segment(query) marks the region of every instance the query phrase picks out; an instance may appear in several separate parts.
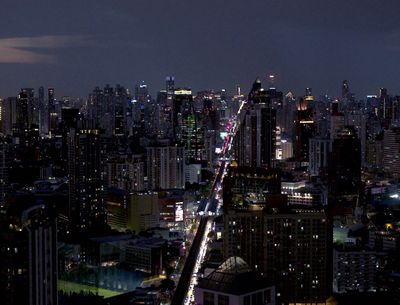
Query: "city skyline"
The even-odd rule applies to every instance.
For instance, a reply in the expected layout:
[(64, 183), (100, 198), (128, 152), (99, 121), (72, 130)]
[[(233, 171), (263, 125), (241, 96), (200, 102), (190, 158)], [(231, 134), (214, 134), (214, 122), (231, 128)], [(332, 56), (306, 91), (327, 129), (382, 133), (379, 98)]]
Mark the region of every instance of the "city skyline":
[[(219, 89), (223, 88), (232, 93), (236, 84), (241, 85), (246, 93), (255, 77), (265, 78), (270, 74), (276, 74), (276, 86), (284, 92), (291, 91), (300, 96), (306, 87), (312, 87), (316, 95), (340, 96), (342, 79), (349, 80), (351, 89), (359, 99), (369, 94), (376, 94), (380, 87), (387, 87), (389, 92), (398, 92), (395, 73), (399, 64), (397, 58), (399, 27), (395, 21), (400, 4), (394, 1), (337, 1), (331, 4), (313, 0), (300, 3), (288, 1), (248, 1), (244, 3), (234, 0), (228, 4), (204, 1), (200, 3), (171, 1), (161, 3), (137, 1), (121, 1), (117, 4), (100, 1), (85, 3), (74, 1), (64, 3), (19, 1), (17, 5), (11, 1), (5, 1), (0, 16), (0, 25), (3, 30), (0, 36), (0, 64), (3, 74), (0, 90), (0, 97), (10, 96), (21, 87), (55, 87), (60, 95), (83, 97), (96, 85), (120, 83), (130, 88), (143, 79), (148, 84), (152, 93), (162, 88), (165, 75), (174, 75), (181, 86), (191, 87), (194, 92), (207, 88)], [(18, 12), (18, 18), (14, 18), (12, 12)]]

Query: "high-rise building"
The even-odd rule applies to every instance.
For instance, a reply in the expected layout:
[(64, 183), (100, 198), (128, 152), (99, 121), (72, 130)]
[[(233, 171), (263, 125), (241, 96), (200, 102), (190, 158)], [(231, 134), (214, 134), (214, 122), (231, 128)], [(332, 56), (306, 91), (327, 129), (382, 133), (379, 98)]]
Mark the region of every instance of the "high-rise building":
[(57, 268), (58, 264), (57, 257), (57, 229), (55, 217), (44, 205), (35, 203), (31, 197), (25, 196), (19, 197), (7, 207), (6, 214), (0, 215), (0, 258), (1, 262), (0, 269), (0, 290), (2, 293), (2, 299), (1, 303), (5, 305), (18, 305), (22, 304), (33, 305), (57, 305), (58, 301), (57, 290)]
[(319, 137), (314, 137), (309, 140), (309, 172), (311, 176), (318, 176), (321, 174), (321, 170), (325, 169), (326, 170), (328, 166), (328, 162), (330, 150), (331, 143), (330, 139)]
[(396, 177), (400, 177), (400, 128), (392, 128), (384, 131), (383, 144), (383, 167), (385, 171), (389, 174), (393, 175)]
[(13, 127), (13, 133), (22, 137), (26, 136), (29, 132), (32, 124), (34, 124), (33, 116), (34, 114), (34, 90), (31, 88), (23, 88), (18, 95), (17, 99), (16, 108), (16, 117), (15, 124)]
[(48, 123), (47, 108), (45, 100), (45, 95), (44, 88), (42, 85), (38, 90), (38, 100), (39, 124), (39, 128), (40, 134), (46, 134), (48, 131)]
[(104, 196), (104, 180), (103, 165), (105, 153), (100, 130), (87, 126), (83, 126), (77, 130), (71, 129), (69, 134), (68, 151), (69, 192), (69, 204), (70, 218), (73, 232), (88, 233), (95, 231), (98, 226), (99, 227), (105, 224), (106, 218)]
[[(305, 99), (300, 99), (297, 111), (297, 115), (295, 121), (295, 129), (294, 154), (297, 161), (303, 163), (307, 164), (309, 161), (309, 140), (315, 135), (316, 131), (316, 125), (313, 119), (313, 115), (312, 110), (308, 105), (308, 101), (310, 101), (310, 95), (306, 95)], [(305, 94), (310, 94), (310, 92)]]
[(182, 126), (183, 124), (183, 116), (185, 109), (189, 110), (192, 104), (193, 100), (192, 92), (190, 89), (186, 89), (182, 88), (183, 89), (176, 89), (174, 92), (172, 108), (172, 126), (175, 140), (180, 141), (182, 140), (183, 134)]
[(330, 157), (328, 171), (329, 193), (332, 198), (348, 197), (348, 199), (354, 198), (359, 194), (361, 183), (361, 145), (355, 129), (353, 126), (345, 126), (339, 130), (337, 137), (332, 144), (332, 151)]
[(235, 167), (233, 163), (224, 179), (223, 188), (224, 215), (223, 250), (224, 257), (239, 256), (248, 262), (249, 266), (260, 273), (276, 285), (278, 300), (287, 303), (314, 303), (325, 302), (330, 295), (330, 283), (329, 229), (328, 220), (321, 207), (287, 206), (287, 195), (281, 194), (281, 182), (279, 170), (273, 169)]
[(53, 134), (57, 131), (58, 119), (58, 114), (56, 110), (56, 105), (55, 92), (54, 88), (48, 88), (48, 115), (48, 127), (49, 131)]
[(184, 188), (185, 183), (184, 168), (185, 164), (184, 155), (184, 148), (175, 144), (175, 145), (170, 144), (168, 140), (164, 140), (147, 147), (147, 167), (148, 189), (152, 190), (163, 189)]
[(264, 167), (271, 168), (276, 157), (276, 110), (271, 108), (270, 101), (270, 97), (267, 92), (261, 88), (261, 82), (258, 78), (254, 83), (251, 91), (249, 94), (248, 101), (244, 106), (239, 115), (239, 127), (234, 139), (234, 147), (236, 160), (240, 166)]
[(145, 188), (144, 182), (145, 172), (145, 164), (144, 155), (138, 154), (121, 154), (114, 156), (107, 161), (106, 166), (107, 186), (111, 188), (115, 188), (122, 189), (128, 191), (143, 191)]
[(224, 213), (224, 257), (239, 255), (249, 261), (249, 265), (275, 284), (278, 298), (283, 303), (323, 303), (330, 295), (330, 254), (329, 227), (327, 218), (323, 210), (316, 208), (291, 208), (285, 207), (282, 196), (266, 196), (263, 201), (249, 200), (247, 204), (234, 206)]

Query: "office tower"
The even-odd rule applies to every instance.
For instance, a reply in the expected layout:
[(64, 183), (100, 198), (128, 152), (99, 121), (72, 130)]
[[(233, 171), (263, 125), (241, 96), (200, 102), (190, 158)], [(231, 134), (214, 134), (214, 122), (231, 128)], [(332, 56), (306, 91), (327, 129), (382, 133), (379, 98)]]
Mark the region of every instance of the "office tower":
[(343, 100), (352, 101), (354, 100), (354, 97), (350, 90), (349, 82), (346, 80), (345, 79), (342, 83), (342, 98)]
[(23, 88), (18, 95), (17, 99), (16, 108), (16, 117), (15, 124), (13, 127), (13, 133), (21, 137), (25, 137), (29, 132), (32, 124), (34, 124), (33, 117), (34, 90), (31, 88)]
[[(313, 119), (312, 109), (308, 105), (308, 101), (310, 100), (310, 96), (306, 95), (306, 97), (300, 99), (296, 115), (295, 124), (294, 154), (297, 161), (303, 163), (307, 164), (309, 161), (309, 140), (315, 135), (316, 131), (316, 125)], [(311, 94), (311, 92), (309, 92), (305, 94)]]
[(383, 168), (385, 172), (396, 177), (400, 177), (400, 128), (398, 127), (396, 128), (392, 128), (384, 131), (383, 144)]
[(176, 141), (181, 142), (183, 135), (182, 127), (183, 121), (183, 117), (184, 109), (189, 109), (189, 107), (193, 101), (192, 91), (189, 89), (177, 89), (174, 91), (174, 95), (172, 109), (172, 126), (174, 133), (174, 137)]
[(332, 144), (332, 151), (330, 156), (328, 173), (329, 189), (329, 193), (333, 200), (332, 204), (337, 203), (335, 199), (344, 198), (352, 199), (358, 195), (361, 184), (361, 147), (360, 140), (358, 139), (356, 131), (353, 126), (345, 126), (339, 130), (337, 137)]
[(182, 118), (181, 133), (182, 137), (181, 140), (185, 150), (185, 159), (186, 163), (196, 162), (202, 160), (202, 153), (204, 149), (203, 129), (201, 128), (199, 120), (199, 115), (195, 111), (192, 101), (182, 106)]
[(248, 101), (244, 106), (240, 113), (238, 130), (234, 139), (234, 149), (237, 162), (241, 166), (266, 167), (271, 167), (276, 156), (276, 110), (271, 108), (270, 101), (270, 97), (267, 92), (261, 88), (261, 82), (258, 78), (254, 83), (248, 97)]
[(71, 225), (73, 232), (82, 233), (93, 233), (99, 227), (105, 224), (106, 219), (104, 197), (104, 176), (103, 169), (105, 152), (101, 135), (99, 130), (94, 128), (87, 122), (80, 122), (85, 124), (78, 129), (71, 129), (69, 134), (68, 149), (69, 194), (69, 208)]
[(167, 76), (166, 79), (166, 85), (167, 103), (168, 105), (172, 106), (172, 101), (174, 96), (175, 86), (175, 80), (174, 76)]
[(339, 130), (345, 125), (344, 120), (344, 114), (339, 111), (339, 102), (338, 100), (334, 100), (331, 104), (331, 108), (330, 127), (330, 138), (332, 142), (337, 136)]
[(195, 303), (198, 305), (213, 305), (211, 304), (226, 305), (230, 304), (241, 305), (260, 304), (271, 305), (275, 305), (275, 287), (258, 273), (253, 271), (242, 258), (234, 256), (228, 259), (214, 271), (206, 277), (200, 279), (198, 284), (195, 288), (194, 292), (195, 296)]
[(39, 122), (39, 128), (40, 134), (44, 134), (48, 133), (48, 121), (47, 110), (48, 110), (46, 105), (45, 98), (44, 88), (42, 85), (38, 90), (38, 102)]
[(344, 114), (344, 125), (353, 126), (357, 133), (358, 138), (360, 139), (361, 149), (361, 161), (363, 166), (365, 165), (366, 151), (367, 129), (367, 114), (361, 109), (357, 109), (353, 110), (347, 111)]
[(309, 172), (311, 176), (319, 176), (323, 170), (327, 170), (331, 143), (330, 139), (328, 139), (321, 137), (314, 137), (309, 140)]
[(125, 136), (128, 132), (128, 128), (127, 113), (129, 108), (127, 103), (130, 102), (130, 96), (128, 90), (118, 84), (117, 84), (115, 88), (114, 96), (113, 101), (113, 107), (112, 112), (114, 113), (114, 117), (111, 119), (112, 123), (112, 134), (116, 136)]
[(378, 116), (379, 118), (385, 125), (387, 128), (390, 124), (391, 106), (391, 99), (387, 92), (387, 88), (381, 88), (380, 87), (378, 99), (379, 97), (379, 109)]
[(162, 140), (157, 143), (155, 143), (147, 147), (147, 167), (148, 189), (152, 190), (161, 189), (184, 188), (184, 168), (185, 164), (184, 157), (184, 148), (175, 144), (176, 145), (170, 144), (168, 140)]
[(9, 97), (3, 100), (2, 101), (2, 126), (3, 134), (6, 135), (12, 135), (15, 131), (16, 126), (17, 110), (17, 99), (14, 97)]
[(26, 196), (18, 196), (7, 207), (7, 213), (0, 216), (0, 242), (1, 246), (0, 255), (0, 290), (2, 293), (1, 303), (5, 305), (18, 305), (22, 304), (33, 305), (57, 305), (58, 301), (57, 292), (57, 230), (55, 216), (42, 204), (35, 203), (33, 198)]
[(58, 114), (56, 110), (56, 106), (55, 93), (54, 88), (48, 88), (48, 127), (49, 131), (53, 134), (57, 131), (58, 119)]

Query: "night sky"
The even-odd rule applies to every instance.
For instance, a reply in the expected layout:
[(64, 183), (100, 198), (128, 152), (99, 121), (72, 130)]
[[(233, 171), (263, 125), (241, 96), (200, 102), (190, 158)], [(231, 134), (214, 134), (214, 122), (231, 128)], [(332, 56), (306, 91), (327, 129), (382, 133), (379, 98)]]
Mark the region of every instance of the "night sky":
[(165, 75), (175, 75), (177, 85), (191, 87), (195, 90), (225, 88), (232, 93), (235, 84), (240, 84), (246, 91), (257, 76), (264, 78), (271, 73), (276, 74), (276, 86), (285, 92), (289, 90), (302, 95), (305, 87), (312, 87), (315, 95), (327, 93), (334, 96), (340, 94), (342, 80), (349, 80), (351, 88), (358, 98), (378, 92), (378, 87), (386, 86), (392, 94), (400, 94), (400, 24), (398, 15), (400, 11), (400, 0), (213, 0), (68, 0), (63, 1), (25, 0), (0, 0), (0, 97), (15, 96), (20, 87), (56, 87), (56, 96), (67, 95), (85, 97), (94, 86), (119, 83), (131, 89), (142, 79), (149, 85), (152, 93), (164, 87)]

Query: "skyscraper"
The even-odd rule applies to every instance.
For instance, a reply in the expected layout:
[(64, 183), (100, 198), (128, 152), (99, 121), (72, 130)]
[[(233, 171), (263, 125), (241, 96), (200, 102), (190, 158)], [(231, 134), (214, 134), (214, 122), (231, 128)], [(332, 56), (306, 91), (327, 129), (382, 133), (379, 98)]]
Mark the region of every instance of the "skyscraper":
[(55, 103), (56, 103), (55, 97), (55, 93), (54, 88), (48, 88), (48, 125), (49, 131), (53, 134), (56, 132), (57, 128), (58, 120), (58, 116)]
[[(309, 141), (314, 135), (316, 131), (316, 125), (313, 119), (312, 109), (309, 107), (307, 97), (309, 98), (311, 96), (307, 95), (305, 98), (300, 99), (297, 111), (297, 115), (295, 121), (295, 142), (294, 149), (295, 157), (297, 161), (303, 163), (308, 164), (309, 160)], [(305, 93), (310, 95), (310, 93)]]
[(87, 122), (86, 126), (82, 126), (78, 129), (71, 129), (69, 134), (68, 151), (69, 192), (69, 204), (70, 218), (73, 232), (82, 233), (93, 233), (99, 227), (105, 224), (106, 218), (104, 196), (104, 180), (103, 165), (105, 154), (100, 130), (92, 127)]
[(29, 132), (32, 124), (34, 124), (33, 116), (34, 114), (33, 108), (34, 98), (34, 90), (31, 88), (23, 88), (18, 95), (17, 99), (16, 112), (16, 122), (13, 128), (13, 133), (22, 137), (26, 136)]
[(172, 126), (174, 139), (179, 142), (183, 141), (182, 140), (183, 134), (182, 126), (183, 122), (183, 114), (185, 110), (189, 110), (193, 101), (192, 90), (183, 88), (185, 89), (177, 89), (174, 91), (174, 95), (172, 109)]
[(344, 126), (339, 131), (337, 137), (332, 144), (332, 150), (329, 161), (328, 178), (329, 184), (329, 192), (334, 205), (338, 199), (339, 200), (346, 198), (351, 199), (359, 194), (359, 190), (361, 185), (361, 143), (353, 126)]
[(276, 110), (271, 108), (270, 101), (270, 97), (267, 92), (261, 88), (261, 82), (258, 78), (254, 83), (251, 91), (249, 94), (248, 101), (244, 106), (239, 115), (239, 127), (236, 135), (234, 139), (234, 147), (236, 159), (240, 167), (241, 166), (266, 167), (271, 167), (276, 156), (275, 145), (276, 147)]

